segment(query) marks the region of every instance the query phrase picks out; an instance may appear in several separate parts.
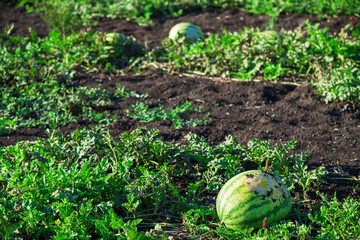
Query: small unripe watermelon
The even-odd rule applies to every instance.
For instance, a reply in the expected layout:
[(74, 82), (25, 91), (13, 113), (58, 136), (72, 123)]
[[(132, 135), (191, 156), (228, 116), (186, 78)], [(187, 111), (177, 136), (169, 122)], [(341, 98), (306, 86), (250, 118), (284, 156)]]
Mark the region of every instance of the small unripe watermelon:
[(108, 33), (104, 35), (106, 41), (111, 44), (120, 44), (125, 42), (129, 39), (124, 35), (119, 33), (114, 32), (112, 33)]
[(284, 218), (290, 213), (292, 202), (290, 192), (282, 181), (275, 175), (269, 172), (258, 170), (252, 170), (238, 174), (227, 182), (225, 184), (221, 189), (216, 200), (216, 205), (217, 213), (221, 221), (229, 228), (235, 230), (243, 229), (247, 227), (253, 227), (257, 229), (261, 228), (265, 217), (267, 218), (267, 224), (271, 224)]
[(199, 27), (193, 24), (185, 22), (181, 22), (183, 23), (179, 23), (172, 27), (169, 33), (169, 38), (174, 40), (178, 38), (180, 36), (185, 36), (186, 41), (189, 43), (193, 43), (202, 38), (203, 38), (203, 33)]

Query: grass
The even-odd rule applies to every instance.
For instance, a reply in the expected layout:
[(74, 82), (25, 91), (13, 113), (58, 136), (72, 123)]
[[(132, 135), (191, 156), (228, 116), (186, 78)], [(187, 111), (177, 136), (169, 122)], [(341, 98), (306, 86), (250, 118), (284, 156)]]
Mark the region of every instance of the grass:
[[(165, 239), (169, 229), (187, 232), (193, 239), (359, 239), (360, 206), (358, 199), (329, 197), (315, 190), (327, 183), (327, 171), (323, 168), (308, 170), (306, 163), (309, 153), (294, 153), (296, 141), (273, 146), (268, 142), (254, 139), (243, 145), (230, 135), (218, 146), (209, 146), (204, 138), (195, 134), (188, 134), (182, 144), (164, 142), (157, 137), (158, 130), (139, 129), (116, 138), (106, 129), (106, 125), (117, 120), (106, 111), (99, 113), (93, 110), (93, 106), (106, 106), (114, 99), (129, 97), (136, 98), (138, 102), (125, 111), (128, 116), (145, 122), (163, 120), (172, 121), (174, 128), (210, 124), (209, 114), (199, 119), (185, 119), (183, 115), (202, 114), (201, 107), (192, 107), (190, 102), (166, 110), (160, 105), (150, 108), (145, 101), (147, 94), (130, 91), (119, 85), (113, 94), (101, 88), (88, 88), (72, 85), (76, 73), (120, 73), (129, 66), (141, 72), (144, 68), (155, 67), (164, 70), (243, 80), (258, 78), (275, 81), (289, 73), (310, 79), (325, 102), (338, 101), (359, 102), (359, 27), (345, 27), (354, 34), (348, 36), (345, 31), (332, 37), (317, 25), (310, 24), (291, 32), (269, 30), (264, 32), (249, 28), (239, 33), (224, 32), (212, 35), (195, 44), (165, 40), (161, 48), (150, 50), (134, 42), (130, 35), (117, 42), (107, 42), (105, 34), (78, 30), (85, 25), (92, 25), (98, 17), (135, 19), (140, 24), (151, 24), (151, 17), (160, 14), (180, 15), (189, 8), (209, 8), (213, 7), (242, 8), (251, 13), (264, 13), (274, 15), (296, 12), (320, 14), (354, 14), (360, 10), (355, 1), (336, 0), (330, 1), (207, 1), (168, 1), (129, 1), (125, 2), (105, 1), (17, 1), (17, 4), (28, 6), (28, 10), (45, 11), (47, 20), (54, 29), (46, 38), (41, 39), (32, 31), (30, 37), (10, 37), (11, 25), (6, 28), (0, 36), (0, 90), (0, 134), (6, 135), (19, 128), (38, 127), (47, 128), (48, 140), (40, 139), (34, 142), (19, 142), (14, 145), (0, 148), (0, 238), (5, 239), (23, 238), (86, 239)], [(219, 221), (215, 209), (208, 201), (215, 199), (218, 191), (225, 182), (237, 174), (250, 169), (264, 169), (268, 160), (271, 168), (286, 184), (294, 198), (291, 214), (283, 221), (271, 225), (269, 229), (245, 229), (236, 232), (228, 229)], [(55, 129), (77, 120), (78, 116), (87, 119), (90, 126), (64, 136)]]

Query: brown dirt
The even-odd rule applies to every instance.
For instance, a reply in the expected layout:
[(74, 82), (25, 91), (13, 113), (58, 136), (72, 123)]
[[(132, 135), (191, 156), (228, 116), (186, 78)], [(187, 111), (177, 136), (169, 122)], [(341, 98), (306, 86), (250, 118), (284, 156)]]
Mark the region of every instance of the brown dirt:
[(29, 28), (37, 32), (39, 37), (46, 37), (51, 27), (42, 19), (42, 15), (38, 13), (31, 13), (27, 14), (25, 7), (17, 8), (11, 5), (8, 5), (4, 3), (0, 2), (0, 29), (10, 24), (14, 24), (14, 29), (13, 27), (12, 35), (26, 36), (30, 36)]
[[(310, 169), (320, 166), (324, 166), (333, 172), (338, 172), (338, 175), (360, 176), (360, 150), (358, 146), (360, 137), (360, 106), (344, 102), (325, 104), (314, 92), (314, 87), (307, 85), (296, 86), (291, 84), (258, 82), (228, 82), (200, 77), (189, 77), (157, 72), (150, 72), (146, 75), (138, 76), (129, 73), (122, 76), (104, 75), (77, 75), (73, 84), (94, 87), (101, 83), (103, 88), (111, 92), (115, 90), (116, 84), (124, 85), (126, 89), (149, 94), (148, 98), (143, 100), (154, 106), (161, 104), (166, 108), (177, 106), (188, 100), (195, 106), (201, 106), (204, 112), (211, 112), (212, 123), (208, 126), (188, 127), (176, 131), (170, 122), (162, 121), (145, 124), (129, 118), (123, 111), (139, 100), (132, 98), (112, 101), (110, 105), (97, 111), (107, 110), (111, 114), (118, 115), (118, 120), (108, 127), (115, 136), (127, 131), (131, 131), (141, 126), (159, 129), (161, 138), (166, 141), (177, 142), (190, 132), (196, 133), (207, 138), (210, 144), (217, 144), (224, 140), (227, 135), (234, 135), (240, 143), (244, 144), (251, 139), (256, 138), (269, 141), (274, 144), (284, 143), (291, 140), (297, 140), (296, 152), (311, 152), (308, 162)], [(265, 29), (268, 24), (268, 17), (250, 15), (240, 11), (231, 11), (214, 11), (190, 12), (178, 18), (172, 17), (157, 17), (153, 26), (143, 27), (124, 20), (99, 20), (95, 30), (106, 32), (117, 31), (126, 35), (133, 35), (139, 42), (151, 47), (159, 46), (161, 40), (166, 37), (171, 26), (178, 22), (187, 21), (198, 25), (207, 33), (219, 32), (224, 26), (230, 31), (240, 31), (244, 26)], [(43, 21), (40, 14), (26, 14), (24, 8), (16, 8), (0, 3), (0, 28), (11, 23), (15, 24), (13, 35), (27, 36), (29, 27), (38, 32), (39, 36), (46, 36), (50, 27)], [(19, 141), (32, 141), (38, 138), (46, 138), (45, 130), (41, 128), (30, 128), (14, 131), (8, 135), (0, 136), (0, 145), (5, 146), (14, 144)], [(334, 191), (340, 192), (342, 197), (349, 196), (360, 197), (359, 190), (354, 190), (357, 181), (332, 180), (320, 189), (332, 195)], [(307, 17), (314, 23), (318, 21), (317, 16), (291, 15), (284, 15), (279, 17), (275, 24), (276, 28), (294, 29), (302, 24)], [(319, 22), (321, 27), (329, 27), (329, 33), (339, 32), (348, 22), (348, 16), (328, 17)], [(87, 126), (88, 122), (78, 118), (77, 124), (72, 123), (60, 129), (64, 133), (68, 133), (80, 127)]]

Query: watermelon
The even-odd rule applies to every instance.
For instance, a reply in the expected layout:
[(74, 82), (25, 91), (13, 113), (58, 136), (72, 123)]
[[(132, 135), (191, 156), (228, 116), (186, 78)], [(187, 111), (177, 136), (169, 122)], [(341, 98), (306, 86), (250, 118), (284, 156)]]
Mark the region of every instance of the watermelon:
[(264, 218), (267, 218), (267, 224), (271, 224), (284, 218), (290, 213), (292, 202), (290, 192), (281, 180), (277, 176), (272, 173), (259, 170), (251, 170), (239, 174), (229, 180), (221, 189), (217, 197), (216, 204), (217, 213), (221, 221), (229, 228), (235, 230), (243, 229), (249, 227), (257, 229), (261, 228), (263, 224)]
[(202, 38), (203, 38), (203, 33), (199, 27), (193, 24), (185, 22), (181, 22), (172, 27), (169, 33), (169, 38), (175, 40), (179, 37), (181, 36), (185, 36), (185, 38), (186, 42), (191, 43), (193, 43), (197, 41)]
[(114, 32), (112, 33), (106, 33), (104, 36), (105, 39), (108, 43), (113, 44), (121, 44), (127, 41), (128, 39), (125, 35), (118, 33)]

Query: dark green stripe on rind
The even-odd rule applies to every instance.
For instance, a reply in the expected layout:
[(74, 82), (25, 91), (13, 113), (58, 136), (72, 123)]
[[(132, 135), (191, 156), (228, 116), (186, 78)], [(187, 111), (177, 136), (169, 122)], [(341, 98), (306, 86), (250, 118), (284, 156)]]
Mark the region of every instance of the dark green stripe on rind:
[[(284, 203), (277, 206), (276, 207), (270, 205), (272, 201), (264, 201), (264, 203), (255, 205), (251, 205), (252, 210), (248, 209), (244, 209), (243, 211), (236, 211), (240, 209), (235, 209), (226, 216), (224, 222), (227, 227), (235, 230), (242, 228), (246, 226), (257, 228), (261, 228), (263, 221), (266, 216), (268, 222), (266, 223), (271, 224), (287, 216), (291, 209), (291, 197), (284, 202)], [(273, 207), (273, 210), (269, 211), (269, 210)]]
[[(249, 204), (248, 203), (258, 199), (254, 196), (250, 196), (246, 199), (243, 198), (243, 201), (238, 201), (232, 204), (228, 206), (222, 206), (222, 208), (220, 210), (220, 215), (222, 219), (227, 219), (231, 214), (231, 217), (234, 213), (234, 209), (235, 211), (235, 213), (238, 217), (239, 213), (242, 214), (243, 210), (242, 212), (241, 210), (246, 208)], [(231, 199), (230, 199), (228, 201), (230, 200), (235, 201)], [(236, 199), (234, 200), (236, 201)], [(239, 210), (240, 208), (240, 211)]]

